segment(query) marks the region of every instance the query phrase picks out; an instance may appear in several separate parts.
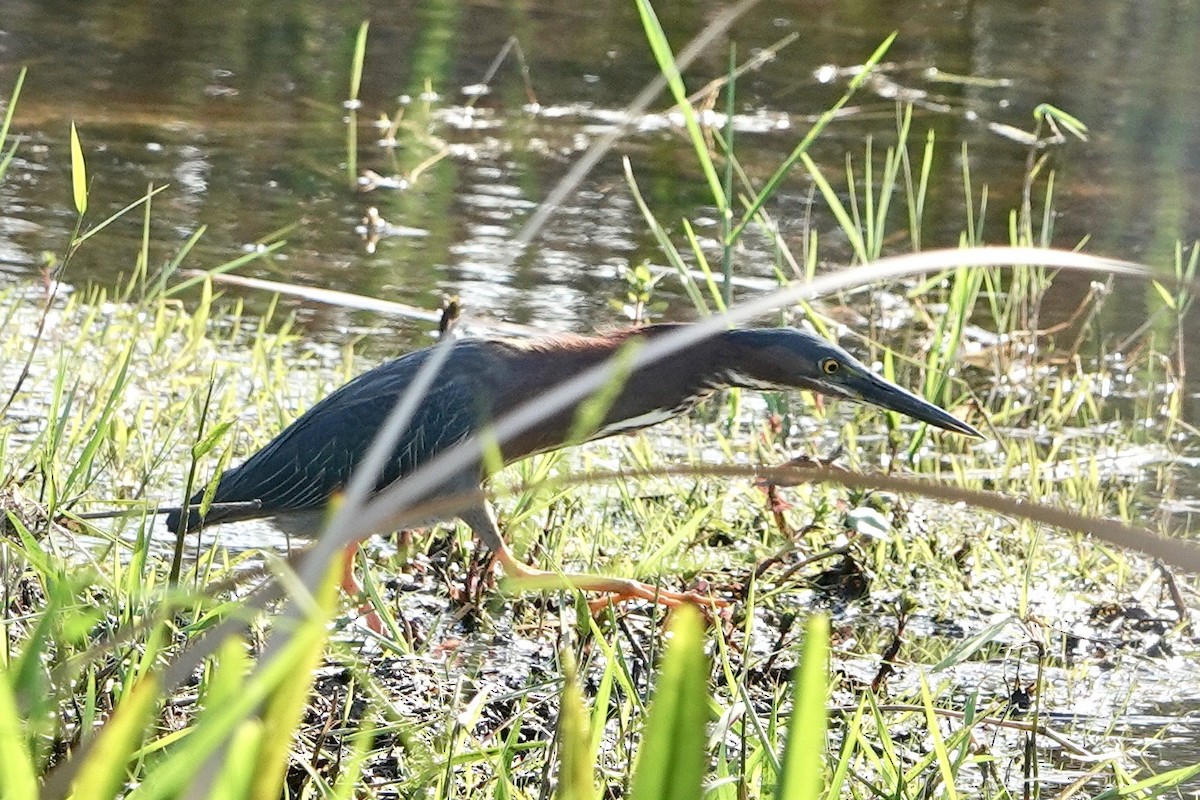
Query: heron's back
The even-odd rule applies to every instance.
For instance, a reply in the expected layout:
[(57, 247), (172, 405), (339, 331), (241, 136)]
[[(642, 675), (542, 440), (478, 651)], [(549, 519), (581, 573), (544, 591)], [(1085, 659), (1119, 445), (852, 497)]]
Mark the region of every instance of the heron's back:
[[(321, 509), (344, 486), (389, 415), (429, 356), (430, 350), (417, 351), (363, 373), (316, 404), (249, 459), (221, 476), (212, 503), (259, 503), (257, 509), (211, 509), (204, 521), (210, 524)], [(496, 355), (492, 342), (467, 340), (455, 344), (433, 385), (422, 400), (410, 424), (402, 434), (375, 485), (376, 491), (404, 476), (473, 432), (491, 413)], [(176, 512), (167, 517), (168, 528), (176, 531), (181, 515)], [(198, 527), (201, 521), (197, 511), (189, 515), (188, 530)], [(474, 482), (480, 478), (477, 464), (470, 469)], [(203, 494), (198, 492), (190, 502), (198, 505)]]

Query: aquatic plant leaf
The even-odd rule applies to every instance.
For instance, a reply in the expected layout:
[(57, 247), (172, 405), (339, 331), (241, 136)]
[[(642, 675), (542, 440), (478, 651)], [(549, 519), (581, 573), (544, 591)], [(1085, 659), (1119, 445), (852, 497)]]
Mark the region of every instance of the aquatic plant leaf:
[(793, 675), (793, 707), (788, 726), (788, 736), (780, 775), (779, 800), (814, 800), (821, 795), (824, 775), (823, 759), (826, 747), (829, 643), (829, 622), (826, 616), (818, 614), (809, 619), (803, 646), (802, 658)]

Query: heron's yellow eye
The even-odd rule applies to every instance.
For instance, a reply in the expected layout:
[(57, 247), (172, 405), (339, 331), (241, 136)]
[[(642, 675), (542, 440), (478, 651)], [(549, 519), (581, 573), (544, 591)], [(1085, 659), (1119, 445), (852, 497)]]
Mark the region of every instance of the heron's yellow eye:
[(822, 371), (827, 375), (834, 375), (840, 368), (840, 364), (835, 358), (827, 358), (820, 361), (819, 365)]

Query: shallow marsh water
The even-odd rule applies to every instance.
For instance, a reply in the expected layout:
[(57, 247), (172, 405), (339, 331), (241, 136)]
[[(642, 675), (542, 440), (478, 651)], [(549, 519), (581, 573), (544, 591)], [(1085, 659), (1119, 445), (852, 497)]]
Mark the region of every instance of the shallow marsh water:
[[(66, 139), (70, 121), (78, 123), (89, 155), (95, 219), (143, 194), (148, 183), (171, 185), (154, 206), (152, 240), (156, 261), (203, 224), (209, 228), (189, 266), (211, 266), (280, 231), (289, 244), (279, 256), (244, 271), (433, 307), (448, 292), (482, 312), (550, 328), (586, 329), (613, 322), (607, 300), (621, 289), (617, 268), (662, 259), (624, 184), (619, 155), (625, 154), (661, 220), (702, 219), (709, 204), (684, 142), (667, 118), (646, 118), (571, 198), (528, 255), (508, 267), (496, 256), (580, 150), (619, 117), (619, 109), (656, 73), (631, 4), (546, 2), (520, 8), (480, 3), (293, 4), (285, 13), (268, 3), (45, 3), (16, 1), (0, 17), (0, 85), (10, 86), (20, 65), (31, 67), (13, 130), (27, 139), (0, 194), (0, 269), (15, 278), (39, 273), (43, 252), (61, 253), (71, 222)], [(965, 217), (959, 146), (968, 144), (976, 206), (986, 183), (990, 240), (1004, 241), (1008, 210), (1017, 203), (1028, 150), (1002, 126), (1030, 131), (1034, 106), (1054, 102), (1091, 125), (1092, 139), (1060, 148), (1054, 243), (1070, 247), (1088, 236), (1089, 251), (1165, 264), (1172, 246), (1200, 235), (1196, 186), (1200, 160), (1200, 92), (1186, 57), (1200, 22), (1167, 3), (982, 3), (838, 4), (778, 0), (762, 3), (688, 72), (694, 88), (726, 73), (729, 41), (744, 59), (792, 34), (798, 38), (738, 84), (738, 149), (751, 175), (762, 180), (846, 85), (842, 69), (859, 64), (892, 29), (900, 31), (882, 78), (868, 85), (821, 141), (815, 155), (834, 177), (847, 153), (861, 165), (865, 138), (876, 137), (878, 152), (894, 137), (896, 97), (917, 103), (915, 144), (931, 129), (940, 139), (928, 203), (925, 244), (956, 245)], [(346, 186), (344, 109), (355, 31), (362, 18), (372, 21), (359, 110), (360, 167), (386, 176), (409, 173), (436, 152), (448, 152), (403, 190), (350, 191)], [(136, 214), (78, 255), (67, 281), (111, 283), (129, 270), (142, 222)], [(770, 209), (796, 251), (808, 225), (831, 239), (822, 255), (833, 263), (846, 255), (820, 202), (809, 208), (810, 181), (797, 172)], [(723, 4), (664, 3), (658, 12), (678, 48)], [(1133, 286), (1103, 319), (1116, 331), (1144, 322), (1154, 298), (1146, 287)], [(391, 224), (420, 235), (386, 236), (370, 254), (355, 229), (371, 205)], [(499, 69), (484, 96), (471, 96), (510, 36), (517, 37), (528, 65), (532, 99), (512, 55)], [(738, 274), (773, 278), (773, 253), (751, 240), (737, 257)], [(313, 330), (336, 338), (356, 314), (310, 307), (303, 316)], [(1088, 280), (1072, 275), (1060, 281), (1050, 317), (1069, 314)], [(393, 162), (371, 121), (404, 111)], [(689, 311), (668, 281), (663, 288), (677, 317)], [(409, 325), (391, 320), (402, 341), (417, 339)]]
[[(222, 4), (186, 2), (50, 3), (6, 2), (0, 20), (0, 91), (7, 91), (22, 64), (31, 67), (13, 128), (24, 139), (0, 193), (0, 279), (16, 284), (38, 279), (47, 252), (61, 254), (73, 226), (66, 141), (71, 120), (80, 126), (92, 182), (90, 220), (98, 220), (144, 193), (148, 183), (171, 185), (153, 204), (150, 260), (159, 264), (203, 224), (208, 230), (184, 267), (212, 267), (277, 236), (288, 241), (278, 255), (249, 264), (242, 273), (357, 292), (431, 308), (454, 293), (474, 312), (554, 330), (588, 330), (620, 322), (608, 301), (624, 294), (621, 268), (663, 259), (629, 196), (618, 156), (625, 155), (661, 220), (695, 219), (701, 235), (715, 237), (713, 213), (686, 146), (660, 104), (573, 195), (527, 254), (511, 265), (500, 255), (528, 215), (594, 136), (614, 126), (621, 108), (655, 73), (631, 4), (358, 3)], [(800, 38), (738, 84), (737, 149), (752, 176), (762, 181), (846, 84), (829, 66), (855, 66), (893, 29), (900, 32), (882, 79), (868, 86), (822, 140), (814, 156), (835, 179), (847, 153), (861, 166), (865, 137), (876, 138), (876, 155), (894, 138), (896, 97), (916, 104), (915, 143), (932, 129), (939, 140), (923, 244), (955, 245), (965, 220), (960, 144), (967, 144), (977, 207), (980, 187), (988, 185), (988, 239), (1003, 242), (1008, 210), (1018, 203), (1028, 150), (1003, 127), (1031, 130), (1034, 105), (1054, 102), (1091, 126), (1090, 140), (1059, 147), (1053, 243), (1069, 247), (1088, 237), (1088, 251), (1166, 266), (1173, 243), (1200, 236), (1200, 86), (1195, 81), (1200, 12), (1171, 3), (831, 3), (765, 1), (727, 37), (744, 57), (793, 33)], [(1171, 723), (1160, 750), (1165, 767), (1195, 761), (1195, 666), (1160, 660), (1113, 678), (1139, 691), (1122, 723), (1139, 735)], [(1196, 439), (1182, 461), (1153, 442), (1106, 456), (1108, 476), (1160, 486), (1161, 472), (1171, 472), (1170, 492), (1150, 494), (1181, 531), (1200, 517)], [(367, 333), (362, 349), (375, 360), (427, 340), (427, 330), (410, 322), (313, 304), (295, 304), (304, 332), (323, 346)], [(358, 165), (386, 178), (430, 161), (410, 186), (351, 190), (344, 170), (348, 73), (355, 31), (364, 17), (372, 23), (361, 98)], [(799, 251), (809, 229), (819, 231), (828, 263), (849, 254), (824, 206), (810, 202), (811, 182), (797, 171), (770, 207), (789, 245)], [(131, 269), (141, 236), (141, 216), (131, 215), (80, 251), (63, 280), (113, 286)], [(1093, 324), (1117, 337), (1161, 316), (1157, 291), (1141, 283), (1121, 282)], [(553, 651), (544, 638), (519, 638), (524, 647), (478, 645), (477, 657), (519, 689)], [(716, 2), (660, 4), (661, 18), (677, 48), (724, 5)], [(1047, 326), (1069, 318), (1091, 285), (1087, 277), (1063, 276), (1053, 284), (1041, 322)], [(736, 270), (745, 279), (773, 282), (775, 257), (766, 241), (750, 238), (737, 254)], [(511, 57), (480, 96), (474, 91), (509, 37), (517, 36), (528, 64), (532, 99)], [(725, 73), (728, 56), (725, 41), (689, 70), (692, 88)], [(356, 229), (372, 206), (393, 226), (371, 249)], [(1092, 709), (1097, 698), (1121, 694), (1097, 674), (1090, 693), (1063, 690), (1068, 702)], [(671, 318), (688, 318), (688, 300), (668, 277), (658, 289)], [(1200, 420), (1200, 370), (1191, 369), (1182, 417), (1194, 425)], [(384, 134), (369, 121), (403, 111), (394, 153), (377, 142)], [(1200, 351), (1200, 321), (1194, 312), (1183, 328), (1184, 355), (1193, 366)], [(1097, 431), (1073, 431), (1068, 445), (1086, 457)], [(1133, 380), (1115, 388), (1136, 408), (1148, 395)], [(409, 610), (433, 632), (448, 623), (417, 604)], [(250, 309), (266, 309), (268, 298), (248, 292)], [(36, 402), (13, 412), (37, 417)], [(405, 680), (435, 680), (416, 669)]]

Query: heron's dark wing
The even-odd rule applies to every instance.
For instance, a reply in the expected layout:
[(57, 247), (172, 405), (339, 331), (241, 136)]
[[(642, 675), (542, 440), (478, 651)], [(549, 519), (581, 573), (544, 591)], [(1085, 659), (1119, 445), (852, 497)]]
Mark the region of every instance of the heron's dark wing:
[[(206, 520), (214, 522), (246, 517), (268, 516), (283, 512), (319, 509), (344, 486), (388, 416), (410, 384), (423, 359), (404, 358), (363, 374), (314, 406), (246, 462), (222, 475), (214, 499), (215, 503), (260, 501), (259, 511), (235, 517), (222, 515), (215, 509)], [(473, 432), (487, 405), (486, 392), (475, 372), (444, 369), (445, 378), (439, 378), (421, 401), (407, 430), (402, 434), (375, 485), (376, 491), (404, 476)], [(478, 480), (478, 466), (472, 470)]]

